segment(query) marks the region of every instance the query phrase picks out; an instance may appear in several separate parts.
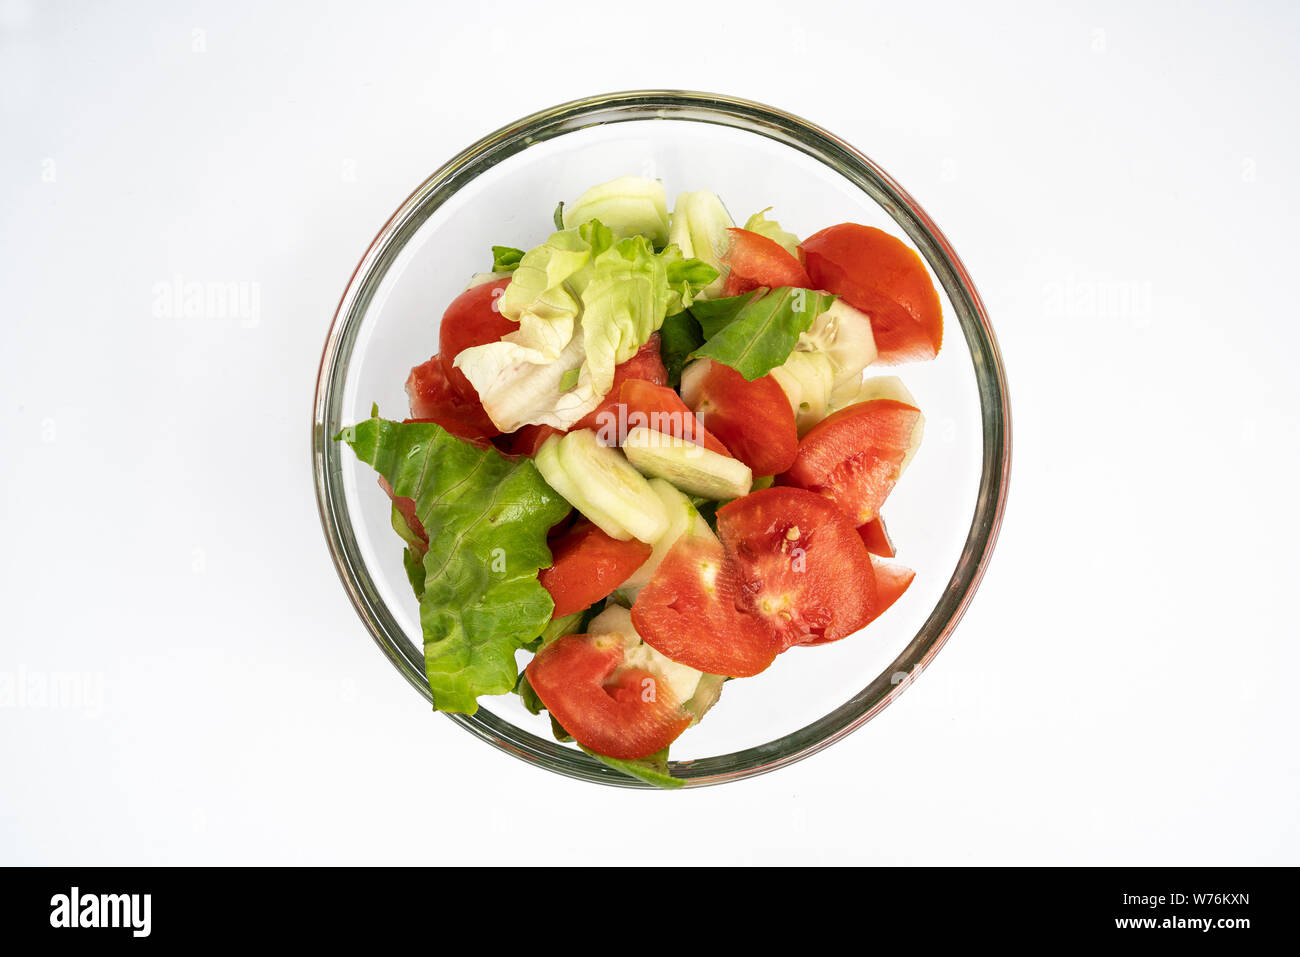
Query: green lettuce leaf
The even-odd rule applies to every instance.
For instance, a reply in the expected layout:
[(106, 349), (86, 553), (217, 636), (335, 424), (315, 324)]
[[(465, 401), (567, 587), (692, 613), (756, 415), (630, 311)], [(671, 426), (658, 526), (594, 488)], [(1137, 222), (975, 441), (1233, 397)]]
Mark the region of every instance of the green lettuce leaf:
[(781, 228), (778, 222), (766, 219), (764, 215), (773, 207), (769, 207), (749, 217), (746, 222), (744, 228), (774, 241), (797, 259), (801, 259), (799, 251), (799, 240), (797, 236)]
[(623, 773), (657, 787), (669, 790), (681, 788), (686, 783), (681, 779), (672, 777), (668, 768), (668, 748), (655, 754), (638, 760), (624, 760), (607, 757), (583, 747), (583, 751), (600, 762)]
[(696, 301), (690, 307), (690, 312), (697, 321), (706, 340), (717, 334), (733, 320), (743, 306), (751, 300), (766, 293), (766, 288), (730, 297)]
[(703, 345), (692, 353), (692, 357), (708, 357), (732, 367), (750, 381), (760, 378), (786, 361), (797, 343), (800, 333), (807, 331), (816, 317), (830, 307), (836, 297), (825, 293), (792, 287), (781, 287), (769, 291), (743, 304), (726, 324), (709, 336)]
[(518, 266), (524, 255), (524, 251), (513, 247), (501, 246), (492, 245), (493, 261), (491, 272), (497, 273), (513, 271)]
[(675, 245), (657, 253), (646, 236), (636, 235), (616, 240), (613, 232), (596, 219), (572, 229), (556, 232), (542, 245), (525, 253), (501, 299), (501, 313), (521, 326), (497, 342), (471, 347), (459, 353), (454, 364), (465, 373), (496, 426), (507, 433), (525, 424), (544, 424), (565, 430), (591, 411), (612, 388), (615, 366), (631, 358), (668, 316), (692, 304), (700, 288), (717, 277), (714, 268), (695, 260), (685, 260)]
[(654, 246), (662, 246), (668, 242), (669, 218), (662, 182), (652, 178), (627, 175), (592, 187), (586, 191), (569, 207), (562, 212), (564, 228), (574, 228), (596, 219), (611, 229), (616, 239), (642, 235)]
[(660, 329), (660, 355), (666, 369), (668, 385), (675, 389), (679, 388), (682, 370), (690, 354), (702, 345), (704, 340), (700, 325), (689, 311), (683, 311), (666, 318)]
[(547, 530), (567, 514), (571, 506), (544, 482), (529, 458), (509, 461), (493, 448), (480, 448), (459, 439), (432, 423), (399, 423), (374, 417), (344, 429), (338, 436), (390, 483), (396, 495), (413, 498), (419, 520), (430, 533), (430, 545), (423, 561), (423, 591), (420, 614), (429, 684), (437, 710), (473, 714), (480, 695), (506, 694), (517, 686), (516, 651), (541, 635), (551, 620), (553, 601), (536, 577), (539, 570), (552, 562), (546, 540)]

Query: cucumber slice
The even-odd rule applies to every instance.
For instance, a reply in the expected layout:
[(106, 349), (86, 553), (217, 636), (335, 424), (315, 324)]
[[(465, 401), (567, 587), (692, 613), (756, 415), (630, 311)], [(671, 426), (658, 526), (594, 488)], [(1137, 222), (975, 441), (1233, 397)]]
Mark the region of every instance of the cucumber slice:
[(705, 299), (716, 297), (725, 284), (727, 270), (720, 258), (730, 245), (730, 237), (726, 230), (734, 224), (720, 198), (714, 192), (704, 190), (678, 194), (670, 220), (669, 241), (678, 245), (684, 258), (697, 258), (719, 270), (719, 276), (698, 295)]
[(634, 603), (641, 589), (647, 585), (669, 551), (683, 534), (705, 537), (716, 541), (716, 535), (696, 509), (688, 497), (662, 478), (651, 478), (648, 484), (664, 504), (669, 520), (668, 530), (654, 545), (651, 556), (615, 591), (615, 597), (630, 605)]
[(624, 540), (634, 538), (652, 544), (667, 530), (669, 521), (663, 504), (639, 471), (633, 467), (618, 449), (602, 445), (593, 430), (583, 429), (565, 435), (558, 443), (558, 465), (565, 475), (568, 490), (556, 487), (579, 511), (612, 537)]
[(860, 380), (863, 370), (876, 360), (878, 354), (869, 317), (840, 299), (815, 318), (810, 329), (799, 337), (798, 350), (824, 353), (831, 362), (835, 388)]
[(632, 465), (642, 473), (666, 480), (685, 493), (715, 500), (733, 499), (750, 492), (753, 477), (750, 468), (738, 460), (712, 451), (679, 438), (641, 427), (630, 429), (622, 447)]
[[(584, 505), (586, 500), (577, 484), (565, 470), (561, 461), (560, 453), (563, 436), (552, 436), (538, 449), (533, 461), (545, 481), (574, 507), (585, 514)], [(627, 540), (632, 537), (631, 533), (620, 524), (607, 518), (604, 523), (593, 519), (596, 524), (611, 537), (621, 540)]]
[(646, 235), (657, 247), (668, 243), (669, 219), (663, 184), (655, 179), (636, 176), (623, 176), (586, 190), (571, 206), (565, 206), (563, 210), (563, 222), (566, 229), (571, 229), (595, 219), (611, 230), (616, 240), (639, 234)]
[(694, 698), (703, 673), (697, 670), (673, 661), (643, 642), (633, 626), (629, 609), (618, 605), (610, 605), (588, 624), (587, 633), (596, 635), (610, 633), (617, 633), (623, 636), (624, 666), (642, 669), (659, 676), (671, 691), (677, 701), (684, 704)]
[(771, 374), (785, 392), (795, 413), (797, 430), (800, 438), (814, 425), (827, 416), (834, 382), (833, 366), (828, 356), (823, 353), (796, 349), (781, 366), (774, 368)]

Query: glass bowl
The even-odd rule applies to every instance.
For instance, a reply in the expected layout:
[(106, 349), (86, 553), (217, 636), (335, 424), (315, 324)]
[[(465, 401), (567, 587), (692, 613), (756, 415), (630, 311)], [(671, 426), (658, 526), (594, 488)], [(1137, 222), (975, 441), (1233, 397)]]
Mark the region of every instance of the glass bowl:
[[(628, 173), (659, 177), (669, 193), (707, 188), (720, 194), (737, 223), (767, 206), (785, 228), (803, 237), (833, 222), (857, 221), (906, 237), (927, 262), (941, 295), (946, 341), (936, 361), (878, 370), (903, 377), (927, 417), (926, 435), (914, 462), (886, 505), (885, 515), (901, 561), (918, 572), (911, 589), (863, 632), (827, 646), (791, 649), (760, 676), (728, 682), (718, 706), (673, 745), (672, 773), (690, 787), (733, 781), (791, 764), (846, 736), (882, 710), (940, 650), (967, 607), (990, 558), (1006, 500), (1010, 450), (1008, 398), (1000, 354), (982, 302), (963, 265), (945, 237), (911, 197), (867, 157), (829, 132), (780, 110), (732, 97), (673, 91), (642, 91), (589, 97), (528, 116), (465, 148), (418, 187), (380, 230), (350, 279), (327, 336), (316, 389), (313, 447), (317, 499), (328, 544), (344, 586), (374, 640), (413, 687), (428, 698), (417, 606), (403, 570), (400, 542), (390, 526), (390, 506), (372, 471), (333, 438), (343, 426), (366, 418), (373, 402), (390, 418), (408, 414), (404, 385), (409, 368), (436, 353), (440, 313), (474, 272), (490, 269), (492, 244), (530, 248), (552, 232), (552, 209), (592, 185)], [(513, 695), (482, 699), (478, 713), (448, 717), (496, 747), (547, 769), (584, 780), (633, 788), (648, 786), (552, 739), (547, 716), (531, 716)]]

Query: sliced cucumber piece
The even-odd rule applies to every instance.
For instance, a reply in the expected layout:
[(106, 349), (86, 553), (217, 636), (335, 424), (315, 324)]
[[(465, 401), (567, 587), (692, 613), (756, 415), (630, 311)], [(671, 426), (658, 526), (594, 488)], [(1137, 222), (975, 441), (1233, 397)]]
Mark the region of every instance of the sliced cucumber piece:
[(664, 504), (669, 520), (668, 529), (654, 545), (651, 556), (615, 591), (615, 597), (630, 605), (634, 603), (641, 589), (647, 585), (669, 551), (683, 534), (707, 537), (716, 541), (716, 536), (687, 496), (662, 478), (651, 478), (648, 484)]
[(652, 545), (668, 528), (668, 517), (661, 501), (638, 470), (632, 466), (618, 449), (602, 445), (593, 430), (583, 429), (566, 434), (559, 440), (558, 461), (570, 489), (557, 488), (579, 511), (612, 537), (624, 540), (635, 538)]
[[(586, 498), (578, 484), (566, 471), (561, 460), (560, 452), (565, 436), (558, 435), (549, 437), (538, 450), (534, 458), (534, 464), (546, 482), (576, 509), (592, 518), (584, 509)], [(627, 529), (617, 522), (606, 518), (603, 523), (591, 518), (599, 527), (612, 537), (624, 541), (633, 537)]]
[(719, 276), (699, 293), (700, 298), (712, 298), (720, 293), (726, 281), (726, 268), (720, 258), (728, 249), (731, 240), (726, 230), (735, 224), (719, 197), (710, 190), (678, 193), (670, 219), (669, 242), (677, 244), (685, 258), (696, 258), (718, 269)]
[(684, 704), (693, 697), (703, 673), (697, 670), (673, 661), (643, 642), (633, 626), (629, 609), (618, 605), (610, 605), (588, 624), (588, 634), (597, 634), (617, 633), (623, 636), (624, 666), (643, 669), (661, 677), (677, 701)]
[(734, 499), (749, 492), (753, 477), (750, 468), (735, 458), (723, 455), (682, 439), (642, 427), (630, 429), (622, 446), (631, 464), (644, 474), (666, 480), (685, 493), (715, 500)]
[(877, 350), (869, 316), (839, 299), (828, 309), (816, 317), (808, 331), (800, 335), (797, 350), (823, 353), (829, 359), (832, 369), (835, 387), (860, 379), (863, 370), (877, 359)]
[(683, 402), (694, 411), (698, 408), (704, 381), (707, 377), (710, 369), (712, 360), (704, 357), (693, 361), (684, 367), (681, 375), (679, 391)]
[(798, 433), (801, 437), (814, 425), (826, 417), (833, 388), (834, 378), (832, 363), (828, 356), (822, 352), (804, 351), (796, 349), (781, 366), (774, 368), (771, 374), (785, 392), (794, 411)]
[(684, 706), (686, 710), (693, 714), (693, 723), (697, 724), (719, 699), (724, 685), (728, 679), (724, 676), (714, 675), (705, 673), (701, 676), (693, 696)]
[(623, 176), (588, 189), (570, 206), (563, 208), (563, 221), (566, 229), (572, 229), (594, 219), (610, 229), (616, 240), (639, 234), (645, 235), (657, 246), (668, 243), (669, 221), (665, 192), (662, 183), (654, 179), (636, 176)]
[(831, 410), (835, 411), (856, 403), (884, 398), (899, 401), (919, 408), (915, 399), (898, 376), (873, 376), (864, 380), (849, 382), (833, 390), (831, 398)]
[(465, 288), (467, 290), (483, 284), (494, 282), (500, 279), (512, 277), (513, 272), (484, 272), (474, 273), (471, 277)]

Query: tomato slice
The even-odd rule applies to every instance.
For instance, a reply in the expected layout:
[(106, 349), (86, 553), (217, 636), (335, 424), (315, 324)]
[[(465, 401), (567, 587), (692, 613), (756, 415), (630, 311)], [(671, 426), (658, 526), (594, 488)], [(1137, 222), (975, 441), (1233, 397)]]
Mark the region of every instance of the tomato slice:
[(833, 503), (818, 495), (798, 488), (773, 487), (738, 498), (717, 511), (719, 537), (739, 570), (742, 589), (749, 607), (772, 626), (784, 649), (797, 645), (837, 640), (851, 634), (872, 620), (877, 606), (876, 581), (870, 558), (854, 526)]
[(662, 386), (667, 384), (667, 371), (660, 356), (660, 335), (656, 332), (631, 358), (615, 367), (612, 389), (597, 407), (572, 426), (571, 431), (586, 428), (597, 430), (606, 419), (601, 416), (613, 411), (616, 415), (621, 386), (628, 380), (643, 380)]
[(691, 723), (692, 718), (674, 697), (668, 684), (646, 669), (622, 667), (625, 656), (625, 636), (567, 634), (541, 649), (525, 670), (530, 684), (554, 719), (581, 744), (595, 752), (615, 759), (632, 760), (648, 756), (668, 747)]
[(702, 426), (674, 389), (644, 380), (628, 379), (619, 388), (618, 403), (607, 410), (610, 414), (599, 423), (596, 431), (602, 442), (609, 444), (622, 444), (629, 429), (643, 427), (689, 441), (722, 455), (730, 457), (730, 453), (722, 443)]
[(920, 413), (915, 407), (891, 399), (878, 399), (851, 405), (833, 414), (812, 428), (800, 442), (796, 459), (782, 478), (786, 484), (814, 491), (832, 500), (846, 513), (856, 527), (871, 521), (898, 480), (901, 464), (911, 444)]
[(882, 561), (873, 556), (872, 561), (878, 587), (878, 600), (875, 612), (875, 618), (884, 613), (908, 588), (917, 575), (915, 571), (898, 563)]
[(540, 570), (539, 580), (555, 601), (553, 617), (558, 618), (583, 610), (611, 593), (631, 576), (651, 556), (652, 546), (636, 540), (620, 541), (612, 538), (588, 520), (580, 520), (558, 537), (550, 541), (553, 561), (551, 567)]
[(710, 362), (707, 372), (692, 391), (693, 410), (701, 425), (719, 439), (732, 455), (749, 466), (755, 476), (773, 475), (786, 471), (794, 462), (799, 443), (794, 413), (789, 401), (778, 383), (769, 375), (750, 382), (743, 375), (721, 362)]
[(877, 361), (886, 364), (934, 358), (941, 349), (943, 333), (940, 299), (921, 258), (905, 243), (886, 232), (860, 224), (846, 223), (825, 228), (801, 243), (807, 272), (815, 287), (841, 296), (847, 303), (869, 315), (878, 352)]
[(435, 422), (458, 437), (480, 444), (487, 443), (492, 436), (498, 435), (499, 431), (477, 399), (466, 400), (452, 388), (437, 355), (426, 362), (413, 368), (406, 383), (412, 418), (405, 421)]
[(450, 304), (444, 313), (439, 329), (439, 352), (444, 373), (457, 394), (465, 399), (478, 401), (478, 393), (462, 372), (454, 367), (454, 360), (463, 349), (500, 340), (504, 335), (518, 330), (520, 325), (501, 314), (498, 307), (500, 296), (510, 281), (510, 277), (478, 285), (464, 291)]
[[(898, 563), (885, 562), (872, 555), (871, 561), (876, 578), (877, 588), (877, 604), (870, 621), (880, 617), (908, 588), (916, 575), (914, 571)], [(808, 646), (828, 643), (824, 639), (807, 642)]]
[(730, 228), (731, 245), (723, 260), (730, 266), (722, 296), (733, 296), (761, 287), (775, 288), (785, 286), (812, 288), (812, 280), (802, 264), (775, 241), (754, 232), (740, 228)]
[(858, 531), (869, 553), (876, 556), (889, 557), (895, 557), (896, 551), (881, 516), (877, 514), (875, 518), (858, 527)]
[(644, 642), (670, 659), (709, 674), (743, 677), (760, 673), (770, 665), (782, 647), (769, 625), (746, 608), (737, 569), (717, 541), (703, 537), (683, 536), (667, 554), (647, 586), (640, 591), (631, 613), (634, 627)]
[(537, 451), (551, 436), (564, 434), (562, 431), (549, 425), (530, 425), (523, 426), (509, 435), (509, 440), (507, 444), (510, 454), (527, 456), (531, 458), (536, 456)]

